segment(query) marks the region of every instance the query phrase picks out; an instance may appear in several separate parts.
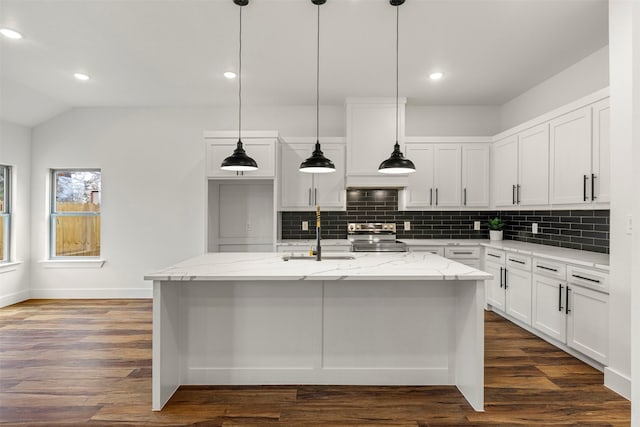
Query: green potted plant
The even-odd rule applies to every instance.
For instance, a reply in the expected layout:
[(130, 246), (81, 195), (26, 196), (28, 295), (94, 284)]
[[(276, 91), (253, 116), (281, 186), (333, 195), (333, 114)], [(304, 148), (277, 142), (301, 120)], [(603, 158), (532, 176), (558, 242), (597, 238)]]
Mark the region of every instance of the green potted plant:
[(488, 225), (490, 237), (490, 240), (503, 240), (503, 230), (505, 223), (498, 217), (488, 219)]

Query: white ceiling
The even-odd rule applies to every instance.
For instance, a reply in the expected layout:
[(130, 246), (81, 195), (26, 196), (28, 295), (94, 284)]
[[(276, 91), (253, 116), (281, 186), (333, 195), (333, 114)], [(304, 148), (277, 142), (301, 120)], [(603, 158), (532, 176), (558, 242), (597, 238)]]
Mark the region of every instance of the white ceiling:
[[(0, 0), (0, 27), (16, 28), (26, 37), (18, 41), (0, 39), (0, 118), (31, 127), (69, 108), (85, 106), (175, 106), (236, 105), (237, 82), (223, 78), (222, 73), (237, 67), (238, 7), (230, 0)], [(604, 46), (608, 43), (608, 0), (408, 0), (400, 9), (400, 96), (406, 96), (411, 105), (500, 105)], [(305, 105), (315, 104), (315, 65), (316, 7), (308, 0), (253, 0), (243, 11), (243, 102), (250, 104)], [(342, 104), (346, 97), (395, 95), (395, 8), (386, 0), (329, 0), (321, 9), (321, 104)], [(425, 77), (433, 70), (443, 70), (447, 76), (436, 84)], [(78, 71), (89, 73), (93, 79), (82, 84), (71, 76)]]

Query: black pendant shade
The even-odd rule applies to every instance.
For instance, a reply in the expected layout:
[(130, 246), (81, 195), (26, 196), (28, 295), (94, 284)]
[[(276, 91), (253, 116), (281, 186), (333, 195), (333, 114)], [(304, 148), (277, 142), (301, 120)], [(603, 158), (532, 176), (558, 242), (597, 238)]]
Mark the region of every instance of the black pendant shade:
[(332, 161), (325, 157), (321, 149), (320, 143), (317, 141), (313, 152), (311, 157), (307, 158), (304, 162), (302, 162), (299, 169), (301, 172), (312, 173), (329, 173), (335, 171), (335, 166)]
[(330, 173), (336, 171), (335, 166), (332, 161), (326, 158), (321, 150), (321, 146), (319, 142), (319, 64), (320, 60), (319, 55), (320, 33), (320, 11), (319, 7), (327, 1), (325, 0), (311, 0), (317, 7), (317, 51), (316, 84), (316, 135), (317, 139), (314, 150), (311, 156), (301, 163), (299, 170), (300, 172), (311, 173)]
[(258, 168), (257, 164), (254, 159), (250, 158), (246, 153), (243, 147), (242, 141), (239, 139), (237, 143), (237, 147), (234, 150), (232, 155), (224, 159), (221, 165), (221, 169), (225, 170), (236, 171), (240, 171), (240, 172), (257, 170)]
[(242, 143), (241, 138), (242, 101), (242, 7), (248, 5), (249, 0), (232, 0), (236, 5), (240, 6), (239, 21), (239, 55), (238, 90), (238, 139), (237, 146), (230, 157), (225, 158), (221, 164), (221, 169), (224, 170), (240, 172), (251, 171), (257, 170), (258, 168), (256, 161), (247, 155)]
[(415, 172), (415, 166), (411, 160), (405, 158), (400, 150), (400, 146), (397, 141), (394, 146), (394, 149), (390, 157), (382, 162), (379, 167), (379, 172), (389, 174), (404, 174), (408, 173)]
[(415, 172), (415, 166), (411, 160), (405, 158), (400, 150), (400, 146), (398, 142), (398, 124), (399, 120), (398, 103), (399, 105), (398, 97), (399, 75), (398, 71), (399, 67), (399, 62), (398, 58), (399, 54), (399, 6), (403, 4), (405, 0), (390, 0), (390, 5), (397, 7), (396, 12), (396, 140), (393, 151), (390, 157), (381, 163), (378, 170), (380, 173), (391, 174), (406, 174)]

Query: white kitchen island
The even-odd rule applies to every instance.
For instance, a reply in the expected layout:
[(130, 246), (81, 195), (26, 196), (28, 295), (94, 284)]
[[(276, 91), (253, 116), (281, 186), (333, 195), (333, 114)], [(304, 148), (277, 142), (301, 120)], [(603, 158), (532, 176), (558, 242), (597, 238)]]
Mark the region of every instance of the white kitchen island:
[(313, 260), (282, 260), (282, 253), (207, 253), (146, 276), (146, 280), (153, 280), (153, 410), (160, 410), (180, 385), (312, 384), (399, 385), (456, 385), (475, 410), (482, 411), (484, 399), (484, 283), (491, 275), (430, 253), (353, 253), (354, 259), (329, 259), (330, 253), (320, 262)]

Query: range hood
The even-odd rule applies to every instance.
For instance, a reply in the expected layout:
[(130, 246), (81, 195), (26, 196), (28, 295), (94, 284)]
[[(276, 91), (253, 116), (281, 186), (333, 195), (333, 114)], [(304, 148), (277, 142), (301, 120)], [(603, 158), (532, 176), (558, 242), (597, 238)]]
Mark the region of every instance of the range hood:
[[(393, 150), (396, 139), (396, 97), (392, 98), (346, 98), (346, 143), (347, 153), (346, 184), (347, 188), (404, 188), (408, 186), (409, 179), (407, 175), (395, 175), (378, 173), (378, 168), (381, 162), (388, 158)], [(406, 98), (398, 98), (398, 129), (401, 149), (404, 150), (405, 116), (405, 110)]]

